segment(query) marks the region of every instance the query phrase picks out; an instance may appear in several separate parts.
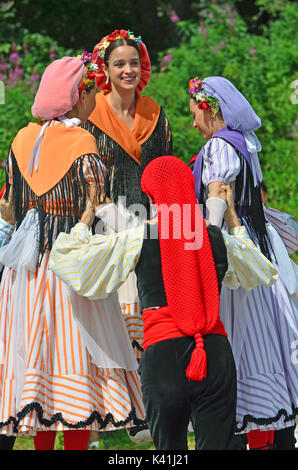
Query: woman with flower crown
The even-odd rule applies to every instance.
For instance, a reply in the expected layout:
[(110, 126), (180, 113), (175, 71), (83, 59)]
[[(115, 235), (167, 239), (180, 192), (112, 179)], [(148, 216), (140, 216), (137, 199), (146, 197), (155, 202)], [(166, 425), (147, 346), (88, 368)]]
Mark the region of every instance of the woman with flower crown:
[(53, 450), (56, 431), (64, 431), (64, 449), (87, 449), (90, 430), (112, 430), (144, 423), (144, 412), (137, 369), (138, 365), (127, 331), (118, 299), (113, 295), (100, 301), (87, 299), (77, 294), (47, 269), (53, 243), (60, 232), (68, 232), (82, 217), (87, 203), (97, 205), (99, 197), (104, 200), (106, 196), (106, 170), (100, 160), (95, 138), (82, 127), (95, 106), (95, 65), (90, 62), (88, 52), (79, 57), (65, 57), (50, 64), (44, 72), (32, 109), (32, 115), (42, 121), (32, 123), (20, 130), (12, 143), (8, 159), (5, 198), (11, 197), (15, 212), (15, 228), (10, 241), (0, 248), (0, 264), (5, 266), (1, 282), (0, 325), (0, 412), (0, 433), (6, 435), (33, 435), (36, 449)]
[[(117, 30), (106, 36), (94, 47), (92, 61), (99, 66), (96, 75), (97, 88), (102, 91), (96, 95), (96, 108), (90, 116), (85, 127), (95, 136), (98, 146), (101, 159), (109, 173), (111, 187), (110, 198), (125, 214), (129, 214), (131, 224), (137, 224), (146, 219), (149, 206), (148, 198), (142, 190), (140, 184), (142, 172), (147, 164), (153, 159), (162, 155), (172, 155), (172, 140), (170, 127), (165, 113), (158, 103), (148, 96), (142, 96), (141, 93), (149, 82), (151, 74), (151, 65), (146, 46), (140, 37), (136, 37), (132, 32), (123, 29)], [(136, 355), (139, 359), (143, 341), (143, 325), (136, 288), (135, 274), (131, 273), (127, 281), (119, 290), (119, 298), (131, 340), (135, 346)]]
[(225, 204), (221, 190), (221, 183), (233, 183), (234, 187), (236, 209), (251, 238), (267, 258), (277, 265), (279, 272), (279, 280), (269, 288), (254, 287), (249, 294), (240, 287), (235, 291), (224, 286), (221, 294), (220, 313), (231, 343), (238, 373), (237, 407), (237, 432), (247, 434), (249, 448), (271, 448), (274, 438), (278, 438), (282, 434), (287, 435), (283, 449), (295, 448), (294, 430), (297, 417), (298, 366), (297, 355), (298, 333), (298, 306), (295, 294), (298, 289), (297, 267), (290, 259), (286, 248), (273, 225), (265, 219), (260, 190), (262, 174), (258, 156), (261, 146), (254, 132), (261, 125), (261, 121), (245, 98), (230, 81), (222, 77), (209, 77), (201, 81), (197, 77), (189, 82), (190, 104), (190, 111), (193, 117), (193, 125), (207, 141), (197, 156), (192, 159), (193, 170), (196, 182), (196, 199), (203, 204), (207, 219), (215, 225), (222, 226)]

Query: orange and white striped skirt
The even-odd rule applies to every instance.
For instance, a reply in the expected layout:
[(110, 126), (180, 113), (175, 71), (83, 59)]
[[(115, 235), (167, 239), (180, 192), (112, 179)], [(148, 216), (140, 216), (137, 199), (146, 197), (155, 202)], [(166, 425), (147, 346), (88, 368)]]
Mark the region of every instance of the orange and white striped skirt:
[[(108, 301), (92, 301), (80, 298), (78, 304), (73, 301), (74, 292), (71, 297), (68, 287), (48, 269), (49, 253), (43, 259), (40, 267), (34, 272), (25, 270), (20, 274), (9, 268), (4, 269), (0, 292), (0, 433), (11, 435), (18, 433), (34, 435), (37, 430), (66, 430), (73, 429), (112, 430), (144, 423), (145, 415), (139, 378), (136, 367), (120, 368), (97, 367), (83, 339), (77, 321), (75, 309), (77, 305), (88, 315), (88, 309), (91, 304), (98, 311), (98, 322), (102, 321), (100, 310), (104, 302), (109, 314), (121, 324), (111, 309), (116, 307)], [(122, 341), (122, 347), (126, 348), (125, 338), (120, 340), (108, 334), (101, 348), (108, 344), (111, 349)], [(99, 331), (103, 331), (103, 336), (111, 331), (112, 325), (105, 330), (104, 322), (99, 327)], [(128, 337), (127, 347), (131, 347)]]

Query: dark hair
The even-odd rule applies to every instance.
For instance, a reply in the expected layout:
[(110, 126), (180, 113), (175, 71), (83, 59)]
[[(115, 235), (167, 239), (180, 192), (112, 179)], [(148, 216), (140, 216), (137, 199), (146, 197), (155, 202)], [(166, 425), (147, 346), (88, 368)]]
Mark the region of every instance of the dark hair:
[(267, 187), (264, 182), (263, 180), (260, 185), (261, 189), (265, 192), (267, 193), (268, 192)]
[(140, 59), (140, 53), (139, 48), (136, 42), (132, 39), (123, 39), (119, 38), (112, 42), (110, 44), (105, 51), (104, 60), (105, 65), (108, 66), (109, 57), (112, 51), (118, 47), (125, 45), (134, 47), (137, 51)]
[(86, 85), (85, 90), (87, 93), (90, 93), (96, 86), (95, 80), (94, 82), (89, 85)]

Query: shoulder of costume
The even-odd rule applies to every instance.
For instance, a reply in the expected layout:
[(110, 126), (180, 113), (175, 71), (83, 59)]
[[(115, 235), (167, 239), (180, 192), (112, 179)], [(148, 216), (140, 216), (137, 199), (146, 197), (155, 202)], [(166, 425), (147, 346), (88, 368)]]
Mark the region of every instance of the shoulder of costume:
[(85, 129), (77, 126), (67, 127), (62, 123), (47, 127), (40, 150), (38, 166), (38, 171), (29, 172), (29, 164), (33, 148), (37, 140), (41, 126), (40, 123), (29, 123), (26, 127), (20, 130), (14, 140), (11, 147), (20, 172), (35, 194), (39, 196), (45, 193), (55, 186), (64, 176), (69, 170), (73, 163), (82, 156), (91, 155), (98, 155), (98, 149), (95, 138)]
[[(61, 123), (57, 126), (55, 125), (50, 127), (51, 131), (55, 133), (55, 129), (57, 131), (57, 135), (60, 135), (63, 131), (63, 133), (71, 138), (71, 140), (73, 135), (76, 139), (73, 143), (75, 145), (78, 141), (82, 143), (88, 147), (90, 145), (90, 153), (98, 153), (97, 145), (96, 140), (92, 134), (87, 130), (79, 126), (68, 127), (68, 128)], [(31, 122), (26, 126), (19, 130), (12, 142), (11, 147), (14, 153), (14, 148), (19, 142), (21, 140), (28, 137), (33, 139), (37, 138), (43, 123), (41, 120), (37, 122)]]

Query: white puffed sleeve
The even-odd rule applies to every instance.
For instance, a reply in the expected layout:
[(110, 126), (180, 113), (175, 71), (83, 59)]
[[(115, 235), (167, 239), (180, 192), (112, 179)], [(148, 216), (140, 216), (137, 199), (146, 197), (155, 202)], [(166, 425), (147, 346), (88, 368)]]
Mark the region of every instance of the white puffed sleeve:
[(244, 290), (249, 291), (256, 286), (263, 285), (268, 287), (274, 283), (279, 277), (278, 271), (274, 265), (266, 258), (252, 242), (245, 227), (240, 226), (232, 229), (230, 234), (223, 231), (222, 232), (227, 250), (228, 266), (228, 270), (223, 281), (230, 289), (234, 290), (241, 286)]
[(88, 298), (91, 300), (107, 298), (110, 293), (114, 292), (124, 283), (128, 276), (134, 269), (139, 258), (143, 242), (144, 234), (144, 226), (109, 235), (92, 235), (86, 224), (79, 223), (71, 230), (70, 234), (64, 233), (60, 233), (57, 238), (51, 251), (49, 263), (49, 268), (61, 279), (78, 294)]
[(240, 159), (232, 145), (220, 138), (211, 138), (206, 144), (204, 148), (203, 155), (202, 184), (207, 187), (209, 183), (217, 181), (223, 182), (229, 184), (235, 180), (240, 171)]

